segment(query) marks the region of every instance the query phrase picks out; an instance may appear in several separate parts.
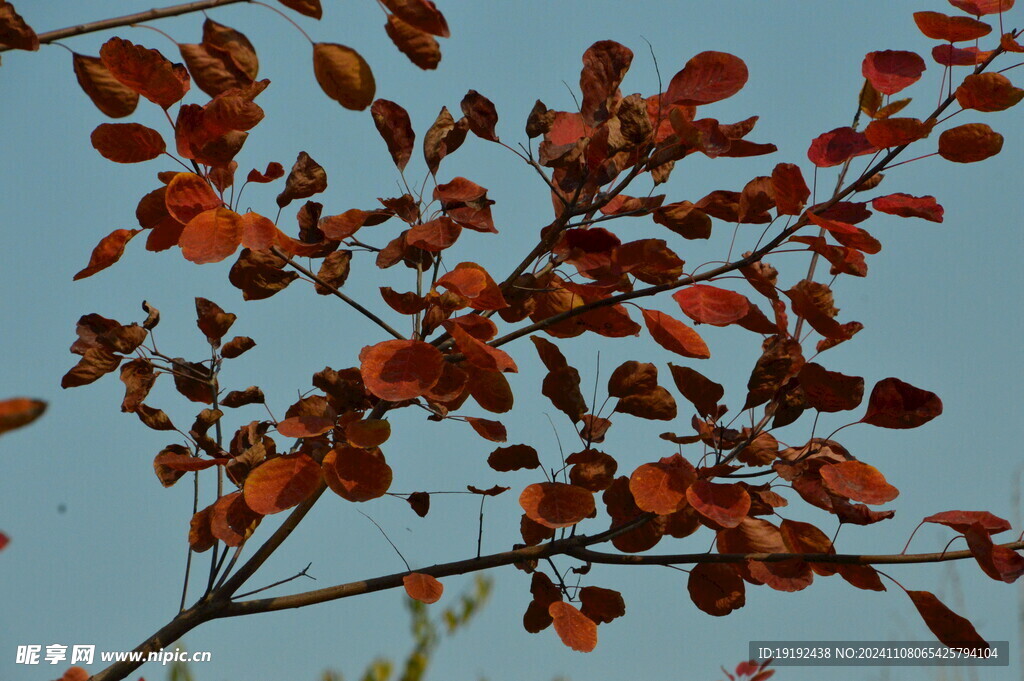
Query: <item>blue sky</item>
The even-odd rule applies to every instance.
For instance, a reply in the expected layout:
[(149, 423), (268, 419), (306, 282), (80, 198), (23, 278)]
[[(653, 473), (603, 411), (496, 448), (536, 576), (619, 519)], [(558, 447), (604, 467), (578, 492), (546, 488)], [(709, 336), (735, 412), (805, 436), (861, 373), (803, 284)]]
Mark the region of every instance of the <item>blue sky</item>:
[[(194, 323), (193, 297), (206, 296), (240, 317), (231, 332), (252, 336), (259, 346), (229, 365), (221, 381), (237, 389), (258, 383), (277, 416), (307, 388), (313, 371), (354, 365), (359, 348), (383, 340), (374, 326), (298, 283), (270, 300), (246, 303), (226, 279), (230, 262), (194, 267), (174, 251), (154, 255), (133, 242), (121, 263), (85, 281), (71, 282), (98, 240), (115, 228), (134, 226), (134, 206), (171, 164), (113, 165), (91, 149), (88, 134), (106, 119), (76, 86), (68, 52), (52, 45), (35, 54), (4, 53), (1, 75), (1, 269), (0, 396), (31, 395), (51, 403), (43, 421), (3, 438), (0, 527), (13, 541), (0, 556), (0, 679), (52, 679), (56, 670), (14, 665), (16, 645), (93, 643), (101, 650), (128, 650), (169, 619), (178, 605), (191, 497), (188, 483), (164, 490), (152, 474), (151, 457), (171, 440), (118, 411), (123, 389), (115, 377), (63, 392), (59, 378), (77, 359), (68, 352), (78, 316), (92, 311), (124, 322), (141, 321), (143, 298), (162, 310), (158, 341), (166, 353), (198, 359), (208, 351)], [(737, 96), (707, 108), (707, 115), (729, 122), (760, 115), (751, 139), (780, 147), (774, 155), (744, 159), (686, 159), (665, 189), (670, 200), (697, 200), (713, 189), (737, 189), (782, 161), (797, 163), (810, 180), (807, 146), (817, 134), (850, 123), (862, 79), (859, 66), (866, 51), (914, 49), (930, 64), (905, 115), (925, 117), (938, 99), (942, 71), (910, 17), (915, 10), (956, 11), (940, 0), (875, 3), (610, 1), (484, 3), (453, 0), (438, 2), (452, 29), (438, 72), (421, 72), (396, 51), (382, 30), (384, 16), (374, 4), (328, 2), (322, 23), (291, 15), (317, 40), (347, 44), (360, 51), (375, 69), (380, 96), (407, 108), (420, 139), (442, 105), (453, 111), (471, 87), (493, 100), (499, 113), (498, 134), (508, 143), (525, 142), (524, 121), (536, 98), (555, 109), (572, 109), (583, 50), (599, 39), (617, 39), (636, 53), (622, 92), (656, 93), (658, 79), (645, 39), (651, 43), (664, 83), (695, 53), (717, 49), (745, 59), (751, 80)], [(956, 122), (986, 122), (1006, 137), (1003, 153), (981, 164), (957, 165), (934, 157), (887, 172), (885, 190), (935, 196), (946, 210), (943, 224), (876, 215), (865, 226), (884, 244), (866, 280), (843, 279), (835, 288), (841, 320), (863, 321), (866, 330), (822, 359), (829, 369), (875, 381), (892, 375), (941, 395), (946, 413), (920, 430), (892, 431), (861, 426), (843, 431), (841, 441), (900, 488), (895, 519), (869, 528), (846, 527), (837, 546), (847, 552), (896, 553), (921, 517), (947, 509), (988, 510), (1015, 521), (1021, 414), (1020, 151), (1024, 146), (1020, 109), (996, 114), (961, 113)], [(495, 597), (474, 624), (437, 653), (432, 678), (487, 679), (716, 679), (719, 666), (744, 659), (749, 640), (928, 640), (930, 634), (902, 592), (863, 593), (831, 577), (793, 595), (749, 587), (746, 607), (723, 619), (704, 615), (689, 602), (684, 574), (664, 568), (630, 569), (597, 566), (587, 583), (623, 591), (628, 616), (600, 628), (598, 650), (586, 655), (569, 651), (550, 630), (532, 636), (521, 629), (530, 578), (510, 567), (495, 571)], [(258, 100), (267, 114), (239, 155), (240, 173), (308, 151), (329, 173), (324, 214), (375, 206), (376, 197), (396, 195), (399, 178), (368, 114), (348, 112), (321, 94), (313, 78), (309, 45), (289, 24), (261, 6), (235, 6), (209, 12), (212, 18), (248, 34), (273, 85)], [(185, 637), (190, 649), (212, 651), (213, 661), (196, 667), (198, 679), (314, 679), (328, 666), (356, 675), (375, 655), (401, 656), (409, 645), (401, 592), (391, 591), (300, 610), (209, 623)], [(537, 479), (530, 473), (496, 474), (485, 465), (491, 446), (457, 424), (434, 424), (405, 409), (384, 449), (396, 473), (394, 492), (508, 484), (514, 491), (487, 503), (483, 551), (502, 551), (518, 540), (518, 490)], [(439, 180), (462, 175), (488, 188), (500, 236), (465, 234), (455, 256), (500, 273), (515, 264), (550, 217), (550, 199), (540, 180), (508, 151), (474, 138), (442, 164)], [(328, 495), (253, 581), (254, 587), (288, 577), (311, 562), (316, 588), (404, 569), (391, 547), (351, 504)], [(909, 588), (932, 590), (992, 640), (1011, 640), (1011, 667), (979, 671), (975, 679), (1020, 679), (1017, 589), (986, 578), (972, 561), (953, 566), (895, 567), (887, 571)], [(421, 520), (400, 500), (386, 498), (358, 507), (379, 522), (414, 567), (472, 556), (476, 545), (477, 500), (467, 496), (445, 494)], [(504, 417), (510, 441), (534, 445), (548, 467), (558, 458), (556, 435), (570, 452), (572, 429), (540, 394), (541, 368), (523, 340), (507, 348), (519, 363), (516, 411)], [(760, 341), (747, 331), (701, 327), (714, 356), (696, 368), (726, 386), (726, 403), (738, 409)], [(644, 336), (619, 340), (588, 337), (559, 344), (590, 386), (599, 355), (602, 377), (623, 360), (678, 361)], [(621, 416), (604, 445), (625, 470), (673, 452), (657, 433), (688, 430), (689, 412), (668, 427)], [(150, 7), (151, 3), (39, 1), (14, 3), (39, 32)], [(718, 222), (709, 245), (658, 233), (692, 265), (725, 254), (732, 228)], [(124, 29), (65, 41), (70, 48), (91, 55), (113, 34), (176, 55), (168, 40), (148, 30)], [(385, 282), (369, 263), (359, 263), (345, 291), (378, 308), (377, 286), (411, 287), (411, 279)], [(199, 42), (202, 17), (193, 15), (154, 24), (182, 42)], [(246, 188), (245, 207), (272, 216), (277, 185)], [(185, 424), (191, 412), (165, 384), (149, 400)], [(791, 254), (772, 260), (790, 283), (802, 277), (807, 256)], [(911, 550), (940, 550), (952, 533), (924, 527)], [(705, 533), (658, 545), (658, 552), (705, 550)], [(131, 120), (167, 130), (162, 111), (145, 101)], [(884, 678), (884, 670), (838, 668), (825, 671), (835, 680)], [(790, 517), (835, 529), (830, 516), (794, 503)], [(779, 679), (817, 679), (823, 669), (781, 669)], [(623, 237), (654, 230), (644, 221), (616, 225)], [(900, 669), (899, 679), (938, 679), (936, 670)], [(426, 172), (418, 146), (406, 175), (419, 180)], [(264, 416), (250, 406), (230, 415), (235, 425)], [(831, 188), (835, 169), (818, 172), (818, 187)], [(469, 583), (465, 577), (444, 580), (450, 595)], [(844, 424), (842, 415), (820, 420), (819, 431)], [(283, 213), (281, 226), (293, 229), (295, 205)], [(758, 236), (743, 226), (737, 242), (751, 244)], [(155, 666), (140, 670), (150, 681), (165, 677)], [(948, 670), (946, 678), (973, 678), (967, 670)], [(1024, 23), (1020, 9), (1008, 14), (1008, 25)]]

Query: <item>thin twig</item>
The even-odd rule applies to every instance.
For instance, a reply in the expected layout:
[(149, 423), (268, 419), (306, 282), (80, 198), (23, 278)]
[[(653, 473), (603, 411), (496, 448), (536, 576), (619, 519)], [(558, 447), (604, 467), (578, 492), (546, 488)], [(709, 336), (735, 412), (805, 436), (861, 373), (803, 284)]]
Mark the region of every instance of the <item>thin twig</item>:
[[(38, 35), (40, 44), (47, 44), (64, 38), (86, 34), (153, 20), (170, 17), (243, 2), (250, 2), (250, 0), (201, 0), (196, 2), (187, 3), (163, 8), (152, 9), (134, 14), (96, 21), (47, 32)], [(14, 48), (0, 44), (0, 53)]]
[(304, 576), (316, 581), (316, 578), (311, 576), (307, 572), (311, 566), (311, 562), (301, 571), (293, 576), (273, 583), (258, 589), (238, 595), (237, 597), (241, 598), (261, 592), (289, 582)]

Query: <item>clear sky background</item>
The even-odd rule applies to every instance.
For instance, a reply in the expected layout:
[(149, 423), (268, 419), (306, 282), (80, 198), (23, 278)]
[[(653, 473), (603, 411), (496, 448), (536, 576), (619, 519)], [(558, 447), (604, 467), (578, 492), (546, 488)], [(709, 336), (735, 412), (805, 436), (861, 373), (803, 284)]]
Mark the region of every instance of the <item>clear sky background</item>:
[[(123, 390), (115, 374), (87, 387), (62, 392), (59, 379), (78, 359), (68, 352), (78, 316), (93, 311), (125, 323), (143, 320), (143, 298), (163, 311), (157, 338), (164, 353), (199, 360), (209, 351), (194, 323), (193, 297), (203, 295), (239, 317), (231, 332), (251, 336), (259, 346), (226, 367), (221, 383), (234, 389), (259, 384), (279, 417), (323, 366), (353, 366), (360, 347), (384, 339), (365, 319), (298, 282), (268, 301), (246, 303), (226, 279), (231, 261), (199, 267), (183, 261), (178, 251), (148, 253), (140, 237), (116, 266), (82, 282), (71, 282), (100, 238), (116, 228), (135, 226), (134, 205), (172, 164), (113, 165), (91, 149), (89, 133), (106, 119), (77, 87), (66, 50), (46, 45), (37, 54), (5, 53), (0, 71), (0, 188), (0, 319), (0, 396), (30, 395), (51, 404), (43, 420), (0, 441), (0, 528), (13, 539), (0, 556), (0, 679), (31, 681), (59, 676), (59, 668), (15, 666), (16, 645), (91, 643), (101, 650), (129, 650), (169, 619), (178, 606), (192, 496), (190, 483), (163, 490), (151, 470), (152, 457), (172, 440), (118, 411)], [(924, 118), (938, 101), (942, 71), (910, 17), (914, 10), (957, 11), (940, 0), (855, 3), (702, 1), (438, 2), (453, 30), (437, 72), (421, 72), (396, 51), (383, 32), (384, 16), (373, 2), (326, 2), (322, 23), (292, 15), (316, 40), (349, 44), (367, 57), (377, 77), (379, 95), (408, 109), (420, 140), (442, 105), (455, 112), (467, 89), (476, 89), (496, 103), (502, 140), (523, 142), (525, 117), (538, 97), (553, 109), (573, 109), (582, 52), (595, 41), (614, 38), (636, 54), (622, 91), (655, 94), (659, 83), (645, 40), (650, 41), (665, 83), (698, 51), (721, 50), (744, 58), (751, 75), (745, 90), (705, 111), (725, 123), (760, 115), (750, 140), (776, 143), (778, 153), (749, 159), (688, 158), (665, 187), (670, 201), (698, 199), (713, 189), (736, 189), (786, 160), (814, 177), (805, 152), (815, 135), (849, 123), (855, 109), (864, 53), (885, 49), (914, 49), (930, 63), (906, 115)], [(881, 191), (934, 195), (946, 210), (944, 224), (877, 215), (865, 225), (883, 244), (866, 280), (843, 278), (835, 287), (841, 319), (867, 325), (855, 339), (821, 358), (827, 368), (875, 381), (892, 375), (941, 395), (946, 413), (919, 430), (891, 431), (862, 426), (843, 431), (839, 440), (901, 490), (894, 519), (868, 528), (845, 527), (838, 550), (895, 554), (922, 517), (947, 509), (988, 510), (1013, 520), (1019, 487), (1021, 406), (1020, 311), (1022, 109), (996, 114), (961, 113), (956, 122), (986, 122), (1006, 137), (1003, 154), (980, 164), (959, 166), (935, 157), (888, 172)], [(750, 639), (929, 640), (930, 634), (905, 594), (860, 592), (834, 576), (793, 595), (749, 586), (746, 607), (723, 619), (704, 615), (687, 598), (685, 574), (670, 569), (596, 567), (586, 583), (622, 590), (628, 615), (600, 628), (598, 649), (586, 656), (563, 647), (552, 630), (530, 636), (521, 627), (530, 577), (510, 567), (495, 571), (495, 597), (471, 627), (442, 648), (433, 662), (433, 679), (652, 679), (709, 681), (745, 657)], [(376, 205), (376, 197), (398, 195), (398, 176), (368, 114), (347, 111), (322, 95), (313, 78), (309, 45), (288, 23), (263, 7), (238, 5), (209, 12), (212, 18), (248, 34), (273, 85), (258, 99), (267, 114), (238, 157), (240, 173), (308, 151), (328, 172), (324, 215)], [(402, 656), (410, 644), (401, 591), (390, 591), (300, 610), (208, 623), (185, 637), (190, 649), (212, 651), (214, 661), (194, 667), (200, 681), (314, 679), (328, 666), (356, 676), (377, 655)], [(510, 484), (513, 491), (486, 504), (484, 552), (503, 551), (519, 540), (517, 494), (537, 473), (497, 474), (485, 464), (492, 446), (458, 423), (430, 424), (412, 409), (393, 414), (394, 436), (383, 448), (396, 474), (393, 492)], [(989, 639), (1011, 641), (1011, 666), (986, 670), (786, 668), (779, 679), (1019, 679), (1018, 587), (993, 582), (967, 560), (954, 566), (893, 567), (887, 571), (909, 588), (934, 591)], [(466, 232), (450, 259), (474, 260), (499, 273), (517, 263), (551, 216), (549, 193), (532, 171), (500, 147), (472, 138), (440, 167), (439, 181), (461, 174), (489, 189), (499, 237)], [(309, 563), (317, 582), (294, 582), (271, 593), (284, 594), (399, 571), (404, 566), (376, 529), (347, 502), (328, 494), (252, 582), (253, 588), (293, 575)], [(374, 517), (414, 567), (470, 557), (476, 550), (477, 499), (445, 494), (421, 520), (400, 500), (388, 497), (357, 507)], [(503, 417), (511, 442), (534, 445), (548, 467), (558, 460), (556, 432), (567, 452), (575, 451), (571, 426), (540, 394), (541, 368), (528, 342), (508, 346), (522, 371), (512, 378), (518, 409)], [(738, 410), (761, 339), (743, 330), (700, 327), (714, 357), (696, 368), (726, 386), (726, 403)], [(643, 336), (610, 340), (589, 335), (559, 344), (591, 386), (599, 350), (602, 379), (623, 360), (654, 361), (664, 373), (676, 358)], [(620, 415), (602, 449), (618, 456), (622, 473), (674, 451), (657, 434), (688, 431), (690, 412), (681, 401), (679, 422), (662, 425)], [(22, 0), (17, 9), (39, 32), (154, 6), (148, 2)], [(408, 271), (377, 272), (370, 262), (357, 259), (346, 292), (382, 310), (376, 287), (412, 288)], [(659, 232), (690, 266), (725, 255), (732, 228), (718, 221), (709, 245)], [(114, 33), (177, 58), (171, 43), (151, 30), (127, 29), (65, 41), (73, 50), (92, 55)], [(164, 381), (147, 400), (184, 425), (194, 413)], [(200, 41), (201, 15), (155, 23), (182, 43)], [(278, 185), (247, 187), (243, 207), (272, 216)], [(953, 532), (930, 526), (917, 533), (911, 551), (940, 550)], [(835, 530), (834, 519), (795, 500), (783, 515)], [(710, 536), (705, 532), (684, 540), (665, 539), (655, 551), (704, 551)], [(806, 255), (773, 258), (789, 284), (804, 276)], [(167, 131), (162, 111), (144, 100), (132, 120)], [(624, 240), (650, 235), (647, 221), (611, 223)], [(248, 406), (226, 416), (227, 432), (266, 413)], [(859, 412), (821, 419), (819, 433), (860, 417)], [(365, 237), (382, 245), (398, 228), (388, 222)], [(426, 172), (418, 146), (406, 175), (419, 181)], [(817, 174), (822, 199), (836, 181), (833, 168)], [(737, 249), (748, 249), (761, 230), (742, 226)], [(784, 435), (799, 443), (810, 430), (807, 417)], [(470, 583), (470, 576), (443, 580), (451, 596)], [(165, 671), (151, 665), (130, 678), (165, 679)], [(282, 214), (281, 227), (293, 231), (296, 203)], [(1007, 25), (1024, 24), (1024, 9), (1010, 12)], [(258, 531), (265, 538), (278, 519), (271, 517)], [(488, 416), (473, 405), (464, 414)]]

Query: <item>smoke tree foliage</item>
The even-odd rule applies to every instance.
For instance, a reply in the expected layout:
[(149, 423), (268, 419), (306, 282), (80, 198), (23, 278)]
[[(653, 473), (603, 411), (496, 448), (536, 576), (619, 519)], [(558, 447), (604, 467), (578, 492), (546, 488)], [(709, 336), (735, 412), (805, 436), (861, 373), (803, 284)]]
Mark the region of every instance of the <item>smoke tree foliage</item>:
[[(78, 84), (99, 111), (88, 141), (99, 155), (148, 183), (138, 195), (108, 192), (111, 219), (131, 226), (96, 231), (74, 279), (100, 283), (65, 338), (72, 348), (61, 387), (120, 382), (120, 404), (89, 403), (89, 421), (113, 407), (139, 421), (109, 428), (149, 428), (161, 438), (150, 459), (156, 479), (179, 502), (166, 527), (178, 527), (184, 583), (154, 583), (152, 597), (181, 605), (157, 628), (137, 631), (140, 651), (160, 650), (187, 633), (194, 650), (217, 619), (248, 628), (273, 627), (273, 618), (237, 619), (396, 589), (427, 605), (444, 599), (445, 583), (459, 576), (512, 565), (521, 571), (519, 605), (499, 616), (581, 652), (591, 652), (620, 619), (641, 630), (654, 614), (629, 605), (646, 574), (672, 565), (675, 626), (723, 627), (717, 620), (768, 592), (784, 623), (788, 599), (826, 579), (902, 602), (915, 635), (984, 652), (1000, 638), (901, 574), (906, 563), (975, 562), (977, 579), (1013, 583), (1024, 571), (1019, 530), (990, 510), (962, 505), (957, 488), (890, 480), (894, 459), (915, 445), (914, 435), (891, 433), (892, 450), (845, 445), (860, 429), (915, 430), (943, 414), (943, 400), (926, 382), (902, 380), (899, 367), (876, 363), (864, 377), (844, 367), (843, 351), (870, 336), (872, 303), (856, 318), (844, 312), (844, 297), (881, 260), (894, 217), (944, 224), (942, 198), (907, 187), (909, 163), (943, 163), (954, 176), (1004, 151), (1004, 137), (988, 116), (1014, 107), (1024, 94), (1011, 80), (1023, 53), (1013, 0), (952, 0), (914, 12), (906, 22), (907, 43), (929, 38), (930, 51), (866, 44), (860, 93), (848, 93), (849, 117), (825, 130), (805, 130), (805, 153), (782, 157), (757, 122), (806, 104), (788, 97), (719, 110), (747, 86), (754, 66), (732, 52), (703, 49), (677, 63), (643, 61), (643, 87), (631, 81), (648, 47), (603, 39), (588, 44), (571, 94), (505, 112), (486, 95), (501, 83), (474, 83), (457, 101), (438, 102), (430, 91), (387, 88), (388, 69), (340, 43), (310, 38), (312, 77), (283, 85), (283, 103), (245, 30), (217, 20), (215, 0), (187, 39), (125, 29), (78, 48), (60, 89)], [(412, 64), (427, 71), (441, 67), (439, 40), (476, 28), (452, 26), (429, 0), (382, 0), (386, 36)], [(338, 130), (360, 116), (379, 137), (374, 158), (345, 156), (326, 130), (304, 130), (287, 157), (261, 151), (268, 126), (299, 126), (314, 84), (339, 105)], [(297, 570), (305, 561), (280, 548), (294, 532), (321, 542), (349, 541), (338, 530), (400, 508), (407, 516), (382, 530), (399, 555), (366, 571), (365, 542), (348, 544), (343, 565)], [(901, 493), (929, 495), (935, 510), (904, 526), (907, 545), (919, 527), (940, 528), (901, 552), (870, 541), (896, 514)], [(158, 494), (136, 452), (100, 463), (105, 434), (100, 429), (75, 435), (76, 465), (125, 467), (146, 496)], [(17, 50), (110, 28), (99, 24), (39, 37), (9, 2), (0, 3), (0, 42)], [(119, 260), (173, 261), (174, 280), (153, 276), (142, 289), (117, 283)], [(300, 356), (308, 370), (273, 392), (260, 378), (284, 354)], [(43, 403), (22, 398), (0, 403), (0, 428), (13, 429), (40, 415)], [(283, 17), (320, 19), (341, 8), (314, 0), (280, 0)], [(501, 188), (501, 164), (531, 173), (533, 195), (513, 197)], [(120, 661), (105, 669), (69, 669), (64, 678), (126, 679), (140, 664)], [(209, 286), (187, 318), (175, 298), (194, 276)], [(328, 190), (366, 172), (381, 177), (370, 195)], [(532, 223), (510, 222), (498, 196), (531, 204)], [(459, 516), (460, 541), (449, 541), (441, 523), (417, 530), (439, 513)], [(139, 554), (171, 539), (141, 530), (130, 539)], [(426, 562), (403, 553), (405, 528), (422, 537)], [(740, 162), (747, 175), (714, 185), (716, 170)], [(560, 63), (530, 79), (568, 80), (576, 75)], [(250, 336), (250, 319), (272, 310), (283, 317)], [(738, 384), (710, 359), (724, 354), (746, 379)], [(505, 642), (520, 650), (538, 644), (510, 628)], [(108, 514), (131, 513), (124, 500), (100, 498)], [(113, 583), (137, 567), (115, 562), (106, 573)], [(425, 103), (441, 111), (428, 120), (409, 114)], [(118, 617), (126, 605), (112, 602), (96, 618)], [(106, 173), (99, 161), (79, 172)], [(767, 678), (755, 664), (742, 673)]]

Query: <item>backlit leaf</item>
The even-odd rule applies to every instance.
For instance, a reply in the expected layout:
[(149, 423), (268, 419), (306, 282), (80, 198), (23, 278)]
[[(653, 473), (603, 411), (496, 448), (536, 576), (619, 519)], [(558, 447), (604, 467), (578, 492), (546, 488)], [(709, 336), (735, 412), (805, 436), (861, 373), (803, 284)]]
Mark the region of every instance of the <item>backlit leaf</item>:
[(636, 469), (630, 477), (629, 488), (637, 505), (641, 510), (662, 515), (667, 515), (688, 506), (686, 490), (697, 480), (697, 472), (691, 463), (677, 454), (672, 457), (665, 458), (658, 462), (643, 464)]
[(596, 623), (584, 615), (572, 605), (563, 601), (557, 601), (549, 604), (548, 611), (553, 621), (554, 629), (564, 644), (576, 651), (583, 652), (591, 652), (597, 645), (597, 627)]
[(322, 90), (331, 98), (339, 102), (343, 107), (353, 110), (362, 110), (368, 107), (374, 99), (375, 83), (373, 75), (368, 64), (355, 50), (342, 45), (330, 43), (318, 43), (314, 45), (313, 59), (315, 76)]
[(716, 408), (724, 393), (724, 388), (691, 368), (677, 366), (670, 363), (669, 367), (676, 386), (686, 399), (693, 403), (701, 415), (707, 417), (717, 412)]
[(886, 378), (876, 384), (870, 396), (866, 415), (862, 418), (861, 422), (885, 428), (903, 429), (921, 426), (942, 413), (942, 403), (939, 397), (931, 392), (917, 388), (895, 378)]
[(175, 174), (167, 186), (164, 198), (167, 211), (176, 220), (184, 225), (201, 213), (221, 206), (222, 202), (209, 184), (202, 178), (194, 173), (184, 172)]
[(100, 111), (113, 118), (122, 118), (134, 112), (138, 104), (139, 94), (116, 79), (99, 58), (75, 53), (72, 55), (74, 71), (80, 86)]
[(261, 519), (261, 516), (248, 507), (240, 490), (223, 496), (214, 503), (211, 508), (210, 525), (211, 533), (228, 546), (235, 547), (240, 545), (249, 536)]
[(854, 157), (875, 152), (876, 150), (863, 133), (855, 131), (849, 127), (842, 127), (823, 134), (813, 140), (807, 154), (809, 159), (817, 167), (830, 167), (839, 165)]
[(103, 238), (94, 249), (87, 266), (74, 275), (73, 279), (77, 280), (88, 277), (110, 266), (119, 260), (128, 241), (142, 230), (117, 229)]
[(505, 442), (507, 439), (507, 432), (505, 427), (501, 422), (473, 417), (466, 417), (466, 421), (471, 425), (475, 432), (485, 439), (494, 442)]
[(737, 527), (743, 520), (750, 509), (751, 499), (746, 489), (737, 484), (728, 484), (712, 483), (705, 480), (697, 480), (686, 489), (686, 497), (690, 504), (700, 514), (718, 525), (728, 528)]
[(997, 581), (1008, 583), (1014, 583), (1024, 572), (1024, 557), (1012, 549), (994, 544), (988, 532), (980, 524), (971, 527), (964, 533), (970, 550), (985, 574)]
[(264, 515), (274, 514), (296, 505), (308, 497), (317, 487), (321, 481), (320, 466), (304, 452), (275, 457), (254, 468), (245, 479), (243, 491), (246, 505), (255, 512)]
[(790, 163), (779, 163), (772, 171), (771, 180), (774, 191), (777, 211), (781, 215), (799, 215), (802, 211), (805, 204), (810, 195), (810, 190), (807, 185), (798, 166)]
[(699, 105), (708, 104), (730, 97), (738, 92), (747, 83), (748, 73), (746, 65), (740, 58), (727, 53), (708, 51), (698, 54), (689, 60), (683, 69), (674, 76), (670, 82), (664, 98), (665, 104)]
[(1001, 533), (1012, 528), (1009, 522), (986, 511), (946, 511), (924, 518), (922, 522), (942, 524), (962, 533), (966, 532), (971, 526), (977, 524), (991, 534)]
[(574, 525), (595, 512), (594, 496), (590, 491), (573, 485), (562, 483), (536, 483), (530, 485), (523, 490), (518, 501), (530, 519), (546, 527), (553, 528), (568, 527)]
[(436, 286), (446, 288), (467, 299), (471, 308), (482, 311), (503, 309), (508, 305), (498, 286), (484, 268), (472, 262), (464, 262), (459, 264), (437, 280)]
[(360, 354), (361, 365), (360, 370), (364, 383), (369, 391), (382, 399), (397, 401), (415, 398), (423, 395), (440, 380), (444, 359), (437, 348), (425, 342), (413, 340), (392, 340), (365, 347)]
[(276, 200), (278, 206), (282, 208), (288, 205), (292, 200), (297, 199), (307, 198), (323, 191), (327, 188), (327, 177), (324, 169), (303, 150), (298, 156), (286, 180), (285, 188), (278, 196)]
[(6, 45), (16, 49), (35, 51), (39, 49), (39, 41), (36, 33), (22, 18), (15, 10), (12, 4), (3, 0), (0, 4), (0, 44)]
[(219, 207), (198, 214), (187, 223), (179, 240), (183, 256), (189, 261), (199, 264), (219, 262), (234, 254), (241, 242), (241, 216), (225, 207)]
[(583, 67), (580, 77), (580, 88), (583, 95), (581, 110), (584, 121), (589, 125), (594, 126), (608, 119), (610, 115), (609, 106), (619, 87), (631, 63), (633, 56), (632, 51), (615, 41), (604, 40), (595, 43), (588, 48), (583, 56)]
[(931, 133), (932, 125), (923, 123), (915, 118), (903, 118), (892, 117), (873, 121), (867, 126), (864, 132), (869, 142), (879, 149), (905, 145), (926, 137)]
[(972, 15), (977, 16), (991, 14), (995, 14), (1010, 10), (1014, 5), (1016, 0), (949, 0), (952, 5)]
[(157, 104), (166, 109), (183, 98), (190, 86), (190, 80), (187, 72), (183, 66), (173, 64), (156, 50), (148, 49), (114, 36), (101, 47), (100, 56), (103, 63), (113, 76), (124, 85)]
[(421, 573), (413, 572), (403, 577), (403, 583), (405, 590), (409, 597), (426, 604), (431, 604), (437, 602), (441, 597), (443, 593), (443, 585), (433, 576)]
[(987, 35), (992, 31), (991, 26), (975, 19), (959, 16), (950, 16), (942, 13), (930, 11), (920, 11), (913, 14), (914, 20), (921, 32), (929, 38), (951, 42), (959, 42), (978, 39)]
[(467, 361), (479, 368), (487, 371), (508, 372), (517, 372), (518, 368), (512, 358), (502, 350), (491, 346), (475, 338), (460, 326), (452, 323), (449, 330), (459, 349), (466, 357)]
[(495, 142), (500, 141), (494, 129), (498, 119), (498, 115), (492, 102), (475, 90), (469, 90), (461, 102), (461, 108), (471, 131), (480, 138)]
[(396, 15), (388, 15), (385, 27), (386, 33), (398, 49), (415, 65), (424, 70), (435, 70), (442, 58), (440, 47), (436, 39), (428, 33), (417, 28), (402, 20)]
[(691, 328), (666, 314), (657, 311), (642, 309), (642, 313), (648, 330), (656, 342), (666, 349), (686, 357), (702, 359), (710, 358), (710, 352), (702, 338)]
[(898, 497), (899, 491), (887, 482), (882, 474), (875, 468), (860, 461), (846, 461), (822, 466), (819, 471), (823, 482), (828, 491), (849, 499), (875, 505), (886, 503)]
[(303, 15), (312, 17), (318, 20), (322, 18), (322, 13), (321, 0), (278, 0), (281, 4)]
[(462, 227), (447, 216), (441, 216), (425, 223), (414, 225), (406, 235), (406, 244), (431, 252), (440, 252), (454, 244), (462, 232)]
[(431, 0), (382, 0), (383, 4), (393, 13), (420, 30), (437, 36), (446, 38), (450, 36), (449, 28), (443, 15)]
[(944, 158), (951, 161), (962, 163), (969, 163), (984, 160), (999, 153), (1003, 144), (1003, 135), (993, 131), (988, 125), (978, 123), (961, 125), (944, 131), (940, 136), (939, 140), (938, 153)]
[(872, 200), (872, 207), (877, 211), (902, 217), (916, 217), (935, 222), (942, 223), (944, 211), (943, 207), (937, 203), (934, 197), (930, 196), (915, 197), (904, 193), (896, 193), (885, 196), (878, 197)]
[(695, 284), (680, 290), (672, 295), (685, 314), (698, 323), (706, 323), (718, 326), (725, 326), (741, 319), (749, 312), (749, 300), (741, 294), (711, 286), (700, 284)]
[(505, 413), (511, 410), (514, 405), (514, 396), (507, 380), (502, 372), (483, 370), (471, 365), (466, 366), (467, 380), (466, 384), (470, 394), (482, 408), (493, 413)]
[(322, 466), (324, 479), (330, 488), (341, 497), (353, 502), (364, 502), (383, 496), (389, 488), (393, 477), (392, 469), (388, 466), (379, 450), (369, 450), (351, 447), (335, 447), (325, 455)]
[(862, 64), (862, 73), (877, 91), (885, 95), (895, 94), (919, 80), (926, 67), (924, 60), (914, 52), (886, 50), (868, 53), (865, 57)]

